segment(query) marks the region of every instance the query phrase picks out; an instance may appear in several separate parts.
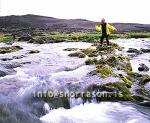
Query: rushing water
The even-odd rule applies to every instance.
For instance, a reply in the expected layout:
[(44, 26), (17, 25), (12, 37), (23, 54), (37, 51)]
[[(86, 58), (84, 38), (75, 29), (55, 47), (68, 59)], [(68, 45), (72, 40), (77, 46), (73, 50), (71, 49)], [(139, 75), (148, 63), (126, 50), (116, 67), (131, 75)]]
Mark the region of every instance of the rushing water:
[[(68, 43), (48, 44), (28, 44), (24, 42), (16, 43), (12, 44), (22, 46), (23, 50), (11, 53), (5, 54), (0, 54), (0, 59), (6, 58), (11, 59), (13, 58), (13, 60), (4, 61), (0, 61), (0, 68), (3, 70), (8, 71), (8, 73), (12, 73), (4, 77), (0, 77), (0, 94), (4, 95), (11, 100), (19, 103), (23, 103), (24, 99), (37, 89), (38, 90), (44, 90), (48, 89), (57, 90), (61, 90), (65, 91), (77, 89), (78, 90), (82, 89), (93, 83), (97, 83), (101, 82), (101, 84), (108, 82), (118, 81), (118, 78), (111, 77), (104, 79), (97, 76), (88, 76), (87, 74), (91, 71), (95, 69), (95, 66), (86, 66), (84, 63), (87, 58), (80, 58), (69, 57), (68, 54), (75, 51), (67, 52), (69, 51), (63, 51), (63, 49), (68, 48), (74, 48), (85, 49), (91, 47), (91, 43), (72, 42)], [(50, 110), (49, 104), (43, 104), (45, 108), (49, 113), (44, 116), (40, 118), (43, 122), (50, 123), (142, 123), (140, 122), (148, 123), (150, 122), (149, 115), (150, 114), (149, 109), (144, 109), (144, 107), (139, 108), (129, 103), (127, 104), (123, 104), (119, 102), (115, 103), (108, 102), (104, 102), (99, 104), (95, 103), (87, 103), (83, 105), (81, 100), (74, 100), (70, 102), (70, 106), (72, 103), (71, 109), (57, 108), (59, 109)], [(133, 47), (138, 49), (143, 48), (150, 48), (150, 39), (128, 39), (130, 40), (123, 39), (119, 39), (113, 41), (124, 47), (123, 53), (127, 55), (126, 50)], [(138, 56), (131, 59), (131, 62), (133, 67), (133, 71), (137, 71), (138, 63), (144, 63), (148, 66), (150, 66), (150, 59), (149, 54), (143, 54)], [(4, 67), (15, 64), (18, 64), (22, 66), (14, 68), (14, 73), (10, 72), (10, 69)], [(27, 54), (31, 50), (38, 50), (41, 52), (37, 54)], [(21, 59), (14, 59), (15, 56), (22, 57)], [(0, 47), (8, 45), (0, 43)], [(30, 107), (23, 106), (22, 108), (29, 109)], [(145, 87), (149, 88), (149, 82)], [(150, 75), (149, 71), (146, 73)]]
[(104, 102), (103, 102), (99, 104), (93, 103), (76, 106), (71, 109), (66, 110), (66, 109), (61, 108), (56, 110), (53, 110), (48, 114), (42, 117), (40, 119), (46, 123), (139, 123), (143, 122), (145, 123), (149, 123), (150, 121), (149, 117), (144, 115), (137, 110), (137, 109), (130, 105), (118, 103)]

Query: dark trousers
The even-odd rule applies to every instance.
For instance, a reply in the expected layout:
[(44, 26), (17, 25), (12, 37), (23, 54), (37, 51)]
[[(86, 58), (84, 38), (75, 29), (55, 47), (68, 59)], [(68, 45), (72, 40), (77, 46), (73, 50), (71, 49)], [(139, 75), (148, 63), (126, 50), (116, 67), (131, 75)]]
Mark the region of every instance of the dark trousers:
[(100, 41), (101, 46), (103, 43), (105, 37), (106, 39), (107, 45), (109, 45), (109, 35), (105, 34), (102, 34)]

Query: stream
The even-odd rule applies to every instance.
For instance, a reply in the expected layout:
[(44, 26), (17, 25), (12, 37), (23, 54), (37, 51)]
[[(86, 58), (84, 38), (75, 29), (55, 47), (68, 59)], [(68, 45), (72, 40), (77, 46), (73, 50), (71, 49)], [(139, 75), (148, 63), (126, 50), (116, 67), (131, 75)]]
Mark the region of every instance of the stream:
[[(17, 42), (12, 45), (16, 46), (17, 45), (22, 47), (23, 49), (19, 51), (5, 54), (0, 54), (0, 59), (8, 59), (7, 61), (0, 60), (0, 69), (8, 73), (5, 77), (0, 77), (0, 102), (3, 104), (12, 104), (17, 105), (26, 113), (32, 113), (34, 109), (38, 107), (38, 105), (42, 105), (47, 111), (44, 115), (40, 115), (37, 119), (44, 123), (142, 123), (150, 123), (150, 108), (141, 106), (127, 102), (104, 102), (98, 103), (93, 100), (91, 104), (88, 102), (82, 105), (82, 99), (70, 99), (70, 109), (66, 109), (62, 107), (55, 109), (51, 109), (51, 106), (43, 102), (38, 104), (32, 100), (32, 96), (34, 92), (39, 91), (51, 90), (56, 91), (80, 91), (92, 84), (99, 84), (97, 83), (102, 82), (101, 84), (112, 82), (119, 81), (118, 78), (110, 77), (103, 79), (97, 76), (88, 76), (88, 73), (95, 69), (94, 65), (89, 66), (85, 65), (85, 61), (87, 58), (82, 58), (70, 57), (67, 55), (75, 51), (65, 51), (62, 49), (71, 48), (86, 49), (92, 47), (90, 43), (76, 42), (68, 42), (49, 44), (29, 44), (25, 42)], [(143, 48), (150, 48), (150, 39), (118, 39), (112, 41), (121, 45), (119, 46), (126, 47), (121, 51), (124, 55), (128, 56), (127, 49), (130, 48), (134, 48), (138, 49)], [(138, 72), (138, 67), (140, 63), (143, 63), (150, 67), (150, 54), (146, 53), (130, 58), (132, 66), (134, 72)], [(38, 50), (41, 52), (37, 54), (29, 54), (29, 50)], [(0, 43), (0, 47), (10, 46), (4, 43)], [(141, 72), (142, 74), (146, 74), (150, 75), (150, 71), (146, 72)], [(144, 86), (149, 90), (150, 86), (150, 83)]]

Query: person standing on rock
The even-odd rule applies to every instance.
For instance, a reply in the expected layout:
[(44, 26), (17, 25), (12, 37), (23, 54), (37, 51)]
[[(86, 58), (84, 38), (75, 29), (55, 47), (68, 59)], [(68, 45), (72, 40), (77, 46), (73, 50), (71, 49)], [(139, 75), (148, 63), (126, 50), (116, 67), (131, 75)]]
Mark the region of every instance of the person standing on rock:
[(98, 31), (102, 33), (102, 35), (100, 39), (100, 46), (102, 46), (104, 38), (106, 38), (107, 44), (108, 47), (109, 45), (109, 39), (110, 31), (114, 31), (117, 30), (115, 27), (107, 23), (104, 18), (101, 20), (100, 26), (96, 25), (96, 31)]

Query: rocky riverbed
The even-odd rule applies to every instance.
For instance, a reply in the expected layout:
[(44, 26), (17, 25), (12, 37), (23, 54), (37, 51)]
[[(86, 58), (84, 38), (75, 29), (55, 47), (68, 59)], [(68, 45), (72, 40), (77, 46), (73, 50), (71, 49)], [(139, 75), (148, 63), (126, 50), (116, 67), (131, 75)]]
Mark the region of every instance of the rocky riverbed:
[[(124, 123), (132, 123), (130, 122), (138, 123), (143, 122), (147, 123), (150, 122), (150, 112), (149, 108), (150, 104), (149, 92), (150, 74), (149, 70), (150, 64), (149, 50), (150, 46), (149, 39), (118, 39), (111, 42), (111, 47), (97, 47), (95, 43), (72, 42), (68, 42), (41, 44), (35, 44), (23, 42), (16, 42), (11, 45), (10, 44), (0, 43), (0, 103), (0, 110), (1, 114), (0, 121), (3, 123), (18, 122), (27, 123), (31, 122), (35, 123), (39, 122), (58, 123), (66, 122), (71, 123), (78, 123), (83, 122), (88, 123), (92, 122), (113, 123), (117, 122)], [(61, 91), (64, 95), (65, 92), (78, 92), (78, 95), (65, 96), (59, 97)], [(49, 92), (57, 93), (58, 97), (49, 97)], [(140, 65), (143, 64), (147, 67), (139, 71), (139, 67), (143, 67)], [(107, 94), (107, 96), (100, 96), (95, 94)]]

